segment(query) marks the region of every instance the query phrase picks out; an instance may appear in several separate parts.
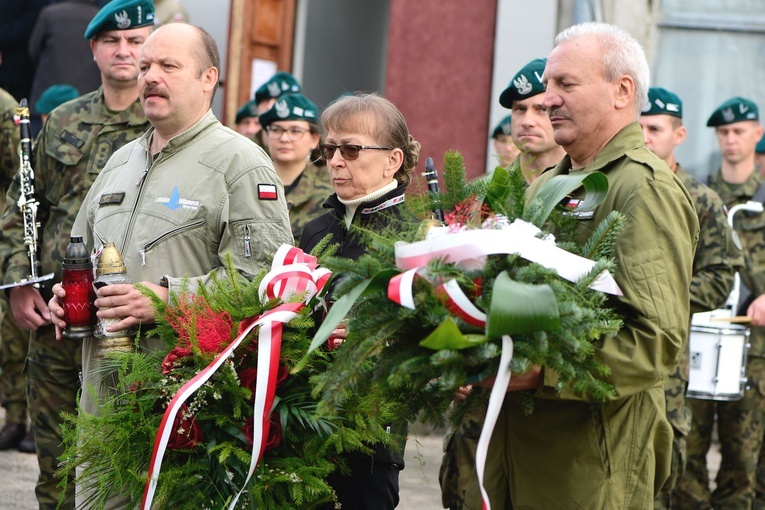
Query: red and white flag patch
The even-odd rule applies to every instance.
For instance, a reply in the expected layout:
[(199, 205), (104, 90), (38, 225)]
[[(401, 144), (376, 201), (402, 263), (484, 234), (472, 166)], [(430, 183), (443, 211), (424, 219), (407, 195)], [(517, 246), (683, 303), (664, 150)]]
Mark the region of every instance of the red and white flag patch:
[(277, 189), (276, 185), (272, 184), (258, 184), (258, 200), (277, 200)]

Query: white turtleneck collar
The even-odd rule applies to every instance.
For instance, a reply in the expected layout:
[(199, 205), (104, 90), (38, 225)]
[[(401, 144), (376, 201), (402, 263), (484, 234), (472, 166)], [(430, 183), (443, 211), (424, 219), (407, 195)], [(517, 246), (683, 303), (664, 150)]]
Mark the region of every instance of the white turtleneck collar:
[(345, 211), (344, 222), (349, 229), (357, 207), (363, 203), (375, 200), (396, 189), (398, 185), (398, 181), (394, 180), (389, 183), (385, 186), (369, 194), (359, 198), (349, 200), (345, 200), (339, 197), (337, 198), (345, 207)]

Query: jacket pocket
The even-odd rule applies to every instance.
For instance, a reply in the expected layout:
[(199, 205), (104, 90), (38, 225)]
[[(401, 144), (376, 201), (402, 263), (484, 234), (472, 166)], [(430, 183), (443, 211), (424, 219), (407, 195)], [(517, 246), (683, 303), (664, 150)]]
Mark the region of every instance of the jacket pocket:
[[(159, 245), (164, 243), (173, 238), (182, 234), (192, 231), (201, 227), (206, 223), (204, 219), (200, 219), (190, 223), (184, 224), (176, 227), (163, 233), (154, 239), (144, 244), (140, 251), (141, 265), (145, 267), (146, 263), (147, 257), (151, 255), (150, 252)], [(172, 250), (176, 257), (180, 255), (184, 252)], [(188, 253), (195, 253), (195, 251), (185, 252)]]

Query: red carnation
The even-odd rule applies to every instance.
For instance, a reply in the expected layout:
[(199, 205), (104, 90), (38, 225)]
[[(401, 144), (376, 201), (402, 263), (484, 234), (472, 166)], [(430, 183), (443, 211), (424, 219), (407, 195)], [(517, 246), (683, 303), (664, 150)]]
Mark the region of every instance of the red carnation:
[(163, 375), (168, 375), (174, 369), (177, 362), (181, 359), (190, 355), (191, 353), (190, 349), (183, 347), (176, 346), (168, 353), (162, 363)]
[(276, 386), (277, 388), (286, 380), (289, 375), (289, 370), (284, 364), (280, 363), (278, 368), (276, 382)]
[(195, 416), (187, 417), (188, 413), (188, 407), (184, 404), (175, 418), (167, 444), (167, 448), (174, 449), (192, 449), (202, 441), (203, 437), (203, 432), (197, 421)]

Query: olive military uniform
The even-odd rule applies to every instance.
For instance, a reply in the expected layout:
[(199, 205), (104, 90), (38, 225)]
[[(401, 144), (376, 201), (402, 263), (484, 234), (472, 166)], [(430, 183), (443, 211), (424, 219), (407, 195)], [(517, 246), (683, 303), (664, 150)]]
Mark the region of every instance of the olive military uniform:
[(322, 206), (329, 196), (334, 193), (328, 171), (325, 167), (319, 167), (310, 163), (297, 179), (291, 184), (285, 187), (285, 194), (293, 236), (295, 241), (295, 245), (299, 245), (303, 230), (308, 222), (320, 216), (326, 212)]
[[(87, 192), (113, 152), (146, 131), (148, 124), (138, 100), (123, 112), (110, 112), (105, 107), (102, 88), (55, 108), (47, 120), (39, 137), (35, 150), (36, 195), (40, 203), (38, 218), (42, 226), (40, 233), (40, 251), (43, 273), (53, 271), (57, 274), (52, 281), (61, 281), (61, 265), (76, 215)], [(74, 340), (56, 341), (53, 325), (38, 329), (31, 341), (28, 363), (30, 413), (37, 443), (37, 452), (41, 473), (35, 490), (41, 508), (55, 508), (61, 490), (53, 474), (61, 454), (61, 412), (75, 413), (82, 358), (80, 341)], [(27, 274), (29, 262), (23, 249), (21, 216), (15, 204), (7, 204), (2, 227), (14, 248), (6, 268), (5, 279), (8, 283)], [(14, 182), (8, 195), (19, 196), (18, 182)], [(42, 296), (51, 298), (46, 288)], [(74, 483), (68, 485), (73, 493)], [(74, 506), (72, 497), (68, 508)]]
[[(28, 348), (29, 333), (21, 328), (13, 318), (5, 292), (1, 292), (0, 297), (0, 393), (2, 397), (2, 404), (6, 411), (5, 423), (27, 424), (27, 407), (25, 381), (23, 370)], [(0, 205), (4, 208), (7, 191), (14, 176), (19, 172), (19, 149), (20, 131), (14, 120), (18, 103), (9, 93), (0, 89)], [(4, 234), (1, 239), (4, 245), (7, 241)]]
[[(691, 431), (688, 437), (688, 462), (686, 472), (677, 487), (675, 500), (678, 508), (694, 509), (704, 508), (746, 509), (751, 508), (755, 493), (755, 474), (764, 431), (763, 422), (765, 403), (765, 328), (751, 327), (750, 332), (750, 345), (747, 372), (751, 386), (740, 401), (720, 402), (708, 400), (688, 399), (687, 403), (693, 414)], [(734, 227), (743, 245), (746, 263), (746, 267), (740, 274), (755, 297), (765, 292), (765, 214), (738, 213), (734, 219)], [(710, 187), (717, 192), (728, 208), (751, 199), (763, 181), (758, 171), (753, 171), (748, 180), (742, 184), (729, 184), (724, 181), (719, 171), (710, 178)], [(717, 488), (710, 494), (706, 464), (706, 454), (710, 445), (715, 413), (721, 443), (722, 463), (716, 479)]]
[[(710, 311), (724, 306), (732, 288), (735, 273), (744, 266), (743, 252), (733, 239), (724, 204), (717, 193), (691, 176), (678, 163), (675, 173), (690, 194), (696, 209), (700, 225), (699, 242), (693, 261), (693, 275), (690, 289), (691, 313)], [(677, 366), (665, 383), (665, 396), (667, 403), (667, 416), (673, 427), (674, 433), (671, 474), (655, 503), (655, 509), (671, 509), (671, 495), (684, 471), (687, 459), (687, 447), (686, 440), (691, 427), (691, 412), (685, 404), (689, 373), (689, 346), (688, 343)]]
[[(578, 242), (584, 242), (607, 215), (616, 210), (626, 217), (625, 227), (614, 244), (615, 276), (624, 296), (610, 296), (608, 302), (624, 321), (624, 326), (615, 336), (603, 338), (595, 352), (595, 359), (611, 368), (611, 374), (603, 378), (615, 387), (615, 396), (603, 403), (593, 402), (564, 388), (560, 395), (553, 389), (558, 379), (553, 371), (543, 370), (543, 386), (536, 391), (533, 414), (525, 416), (523, 399), (513, 392), (507, 394), (489, 448), (485, 482), (493, 508), (530, 508), (550, 510), (591, 509), (645, 509), (653, 506), (653, 499), (669, 476), (672, 430), (666, 418), (663, 383), (676, 364), (687, 337), (693, 253), (698, 239), (698, 220), (689, 195), (665, 164), (645, 147), (640, 126), (635, 122), (618, 132), (587, 167), (572, 170), (569, 156), (533, 183), (527, 193), (533, 198), (544, 183), (559, 174), (601, 171), (608, 177), (609, 190), (602, 204), (591, 214), (579, 214)], [(465, 508), (474, 510), (482, 508), (476, 475), (467, 490)], [(582, 200), (581, 189), (572, 198)]]

